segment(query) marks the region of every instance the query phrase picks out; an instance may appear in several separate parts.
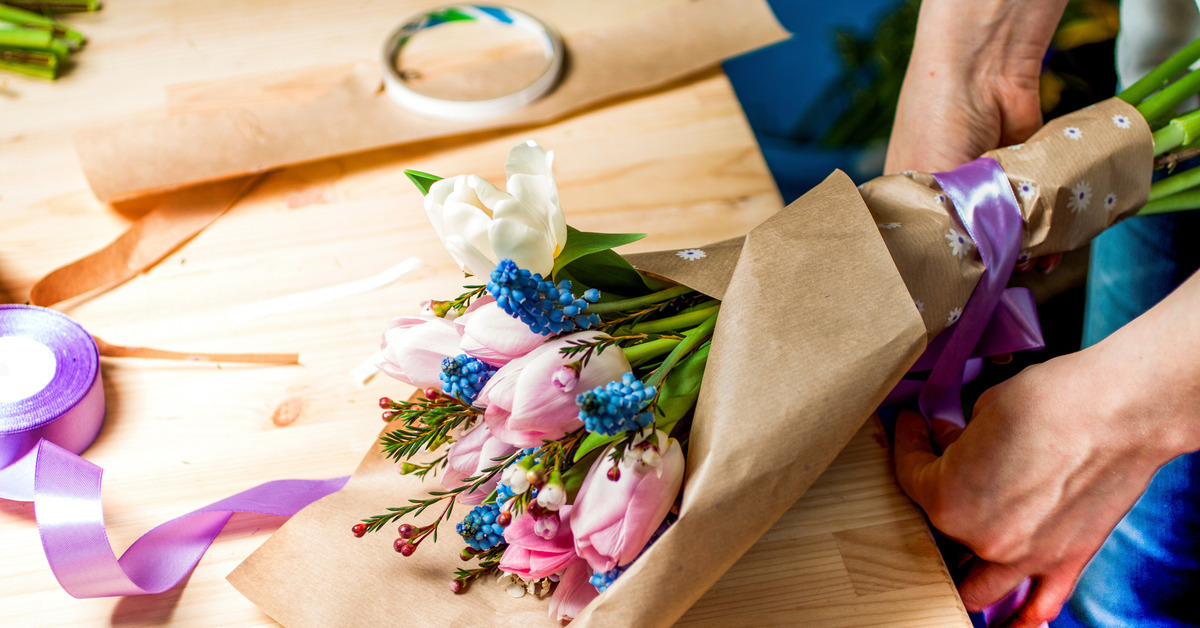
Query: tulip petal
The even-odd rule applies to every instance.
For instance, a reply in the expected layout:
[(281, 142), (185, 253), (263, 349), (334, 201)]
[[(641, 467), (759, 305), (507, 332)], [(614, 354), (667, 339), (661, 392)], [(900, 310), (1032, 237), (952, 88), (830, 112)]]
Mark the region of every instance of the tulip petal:
[(554, 246), (539, 225), (530, 225), (530, 217), (520, 204), (514, 201), (503, 203), (497, 207), (496, 217), (491, 224), (488, 235), (498, 259), (511, 259), (519, 267), (548, 278), (554, 266)]
[(565, 569), (554, 591), (549, 608), (550, 617), (555, 621), (571, 620), (578, 616), (589, 603), (599, 595), (596, 589), (589, 582), (590, 574), (586, 561), (576, 560)]
[(562, 570), (572, 561), (576, 560), (569, 522), (570, 506), (565, 506), (559, 511), (560, 525), (554, 538), (547, 540), (537, 535), (534, 530), (537, 520), (531, 515), (522, 515), (517, 517), (505, 528), (504, 537), (508, 547), (502, 556), (500, 566), (501, 570), (516, 574), (527, 580), (543, 578)]
[(543, 223), (555, 256), (565, 244), (567, 237), (565, 218), (561, 209), (558, 193), (552, 170), (553, 153), (546, 151), (532, 140), (513, 147), (510, 151), (505, 167), (507, 178), (506, 188), (513, 197), (537, 213)]
[(424, 200), (425, 209), (435, 230), (451, 255), (463, 270), (478, 275), (490, 273), (497, 263), (488, 238), (488, 229), (491, 223), (490, 212), (479, 199), (471, 182), (473, 175), (455, 177), (438, 181), (431, 187)]
[(532, 332), (527, 325), (500, 309), (498, 305), (493, 302), (481, 306), (465, 316), (463, 337), (460, 347), (464, 353), (481, 360), (493, 366), (501, 367), (515, 359), (524, 356), (542, 344), (546, 338)]
[(389, 376), (419, 388), (434, 387), (441, 390), (441, 360), (459, 353), (458, 345), (460, 341), (461, 327), (450, 321), (432, 316), (409, 316), (397, 319), (384, 335), (381, 351), (383, 359), (377, 366)]
[(636, 559), (665, 518), (677, 497), (682, 484), (685, 460), (679, 443), (659, 431), (659, 443), (668, 443), (658, 469), (646, 467), (627, 456), (620, 464), (620, 477), (616, 482), (606, 478), (610, 464), (607, 455), (602, 456), (589, 472), (575, 500), (571, 523), (577, 553), (597, 572), (609, 571), (617, 566), (624, 566)]

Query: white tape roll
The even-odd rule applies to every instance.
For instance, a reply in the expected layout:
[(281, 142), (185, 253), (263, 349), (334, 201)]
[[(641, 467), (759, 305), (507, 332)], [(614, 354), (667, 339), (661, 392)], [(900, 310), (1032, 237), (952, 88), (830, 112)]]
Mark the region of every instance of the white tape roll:
[[(407, 20), (390, 34), (384, 44), (383, 53), (384, 83), (387, 94), (398, 104), (420, 115), (449, 120), (474, 120), (495, 117), (517, 110), (539, 99), (554, 89), (561, 79), (564, 67), (564, 46), (561, 37), (546, 24), (524, 12), (512, 8), (488, 5), (456, 4), (432, 9)], [(450, 22), (464, 20), (493, 22), (522, 30), (537, 39), (547, 60), (547, 68), (540, 76), (527, 86), (511, 94), (483, 100), (450, 100), (435, 98), (410, 89), (399, 70), (399, 61), (403, 50), (409, 39), (419, 31)]]

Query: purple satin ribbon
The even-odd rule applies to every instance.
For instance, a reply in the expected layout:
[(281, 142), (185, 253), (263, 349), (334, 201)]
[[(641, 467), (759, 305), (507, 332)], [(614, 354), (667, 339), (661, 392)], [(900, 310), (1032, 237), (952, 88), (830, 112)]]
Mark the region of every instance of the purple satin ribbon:
[(0, 402), (0, 498), (33, 502), (43, 547), (53, 573), (69, 595), (81, 598), (161, 593), (174, 587), (190, 573), (234, 512), (290, 516), (317, 500), (340, 489), (349, 477), (320, 480), (281, 480), (262, 484), (162, 524), (141, 537), (117, 560), (105, 532), (100, 494), (102, 469), (78, 456), (97, 437), (104, 418), (104, 396), (97, 348), (90, 335), (71, 319), (55, 311), (23, 305), (0, 305), (0, 337), (13, 336), (37, 341), (55, 353), (55, 375), (45, 388), (16, 402)]
[[(940, 419), (964, 427), (961, 393), (962, 385), (978, 374), (982, 357), (1045, 347), (1032, 294), (1026, 289), (1006, 287), (1018, 259), (1023, 231), (1023, 217), (1007, 177), (995, 160), (984, 157), (934, 177), (952, 202), (962, 224), (978, 249), (985, 268), (982, 276), (956, 324), (943, 332), (930, 343), (910, 372), (930, 371), (926, 380), (905, 380), (889, 395), (888, 403), (916, 397), (922, 414), (927, 420)], [(991, 623), (1009, 618), (1025, 601), (1032, 583), (1027, 579), (1004, 599), (984, 611), (985, 621)]]

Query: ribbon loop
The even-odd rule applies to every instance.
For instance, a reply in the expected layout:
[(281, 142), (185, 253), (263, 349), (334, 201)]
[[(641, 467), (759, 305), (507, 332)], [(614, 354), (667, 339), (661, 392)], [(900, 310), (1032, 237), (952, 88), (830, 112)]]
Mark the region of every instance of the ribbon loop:
[[(923, 415), (928, 419), (938, 418), (961, 426), (965, 425), (961, 402), (962, 372), (967, 360), (976, 355), (982, 339), (997, 310), (1019, 255), (1023, 226), (1020, 207), (1003, 170), (995, 160), (983, 156), (950, 172), (934, 174), (935, 178), (951, 201), (965, 229), (976, 245), (984, 265), (984, 272), (956, 325), (943, 334), (948, 337), (917, 400)], [(1003, 311), (1007, 314), (1021, 313), (1025, 316), (1009, 316), (1014, 331), (1019, 330), (1025, 337), (1038, 328), (1035, 310), (1017, 303), (1018, 297), (1013, 296)], [(1040, 345), (1040, 331), (1035, 334)]]
[[(920, 411), (927, 420), (938, 419), (965, 427), (961, 395), (961, 385), (978, 375), (978, 357), (1020, 350), (1044, 348), (1044, 343), (1031, 293), (1023, 289), (1006, 289), (1019, 255), (1023, 229), (1023, 217), (1006, 175), (995, 159), (983, 157), (949, 172), (933, 175), (951, 201), (963, 226), (977, 247), (984, 265), (984, 272), (956, 324), (935, 338), (914, 366), (912, 371), (931, 370), (928, 379), (923, 382), (905, 380), (888, 396), (891, 402), (917, 394)], [(986, 623), (1005, 620), (1023, 604), (1029, 592), (1031, 581), (1027, 579), (1002, 600), (984, 611)]]

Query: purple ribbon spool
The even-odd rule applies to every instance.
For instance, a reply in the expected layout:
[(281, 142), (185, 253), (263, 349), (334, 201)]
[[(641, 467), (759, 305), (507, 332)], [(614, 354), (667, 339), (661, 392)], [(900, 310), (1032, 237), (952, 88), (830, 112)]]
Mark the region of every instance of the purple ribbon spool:
[[(118, 560), (106, 535), (100, 494), (102, 469), (77, 456), (96, 439), (104, 418), (104, 397), (98, 350), (92, 337), (79, 325), (61, 313), (37, 307), (4, 304), (0, 308), (0, 350), (8, 349), (0, 358), (0, 498), (33, 502), (43, 547), (50, 566), (60, 584), (72, 596), (80, 598), (161, 593), (176, 586), (189, 574), (235, 512), (248, 512), (289, 517), (315, 501), (342, 488), (348, 477), (319, 480), (281, 480), (265, 483), (166, 522), (140, 537)], [(45, 369), (49, 359), (53, 359), (53, 375), (13, 372), (27, 361)]]
[[(0, 398), (0, 498), (23, 501), (33, 501), (33, 466), (35, 449), (42, 438), (72, 453), (82, 453), (98, 436), (105, 415), (104, 394), (97, 347), (90, 334), (68, 317), (56, 311), (26, 305), (0, 305), (0, 343), (11, 348), (19, 342), (27, 346), (35, 343), (46, 349), (54, 358), (54, 372), (47, 385), (30, 396), (7, 400)], [(0, 356), (0, 369), (20, 367), (13, 360), (16, 356)]]

